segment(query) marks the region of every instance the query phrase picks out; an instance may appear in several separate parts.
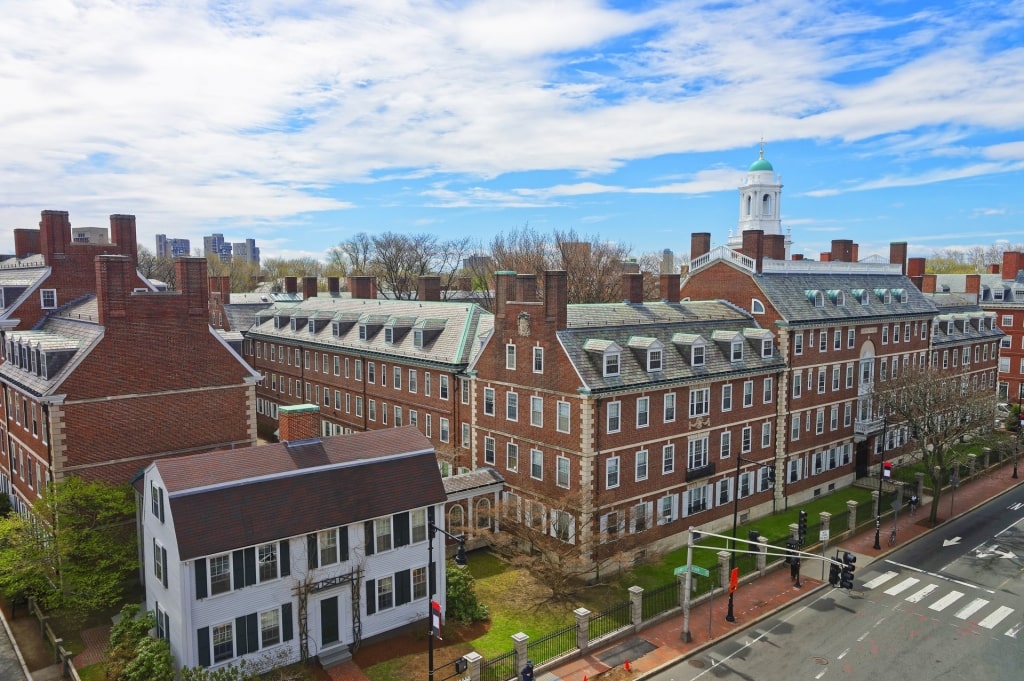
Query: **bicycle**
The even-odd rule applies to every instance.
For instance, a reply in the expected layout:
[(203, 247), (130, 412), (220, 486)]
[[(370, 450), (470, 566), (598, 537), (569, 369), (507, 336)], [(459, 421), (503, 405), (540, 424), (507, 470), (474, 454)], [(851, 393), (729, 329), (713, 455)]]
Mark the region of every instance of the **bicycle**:
[(890, 533), (889, 540), (889, 546), (894, 546), (896, 542), (897, 536), (897, 531), (896, 527), (893, 527)]

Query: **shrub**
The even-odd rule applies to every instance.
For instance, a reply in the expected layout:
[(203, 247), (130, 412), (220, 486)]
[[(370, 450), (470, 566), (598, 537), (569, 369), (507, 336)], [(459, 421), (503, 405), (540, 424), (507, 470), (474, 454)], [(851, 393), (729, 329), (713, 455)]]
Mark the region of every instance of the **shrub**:
[(465, 623), (469, 623), (488, 619), (489, 614), (486, 606), (479, 601), (475, 589), (475, 581), (473, 577), (467, 570), (448, 564), (446, 568), (447, 592), (447, 616)]

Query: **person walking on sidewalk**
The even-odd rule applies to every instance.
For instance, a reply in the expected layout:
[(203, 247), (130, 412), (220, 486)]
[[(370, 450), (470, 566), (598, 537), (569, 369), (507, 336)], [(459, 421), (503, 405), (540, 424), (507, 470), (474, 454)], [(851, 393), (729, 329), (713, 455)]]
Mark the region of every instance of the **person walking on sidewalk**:
[(521, 681), (535, 681), (534, 669), (532, 661), (528, 660), (525, 666), (521, 671)]
[(800, 564), (800, 560), (799, 556), (793, 556), (791, 564), (791, 581), (799, 585)]

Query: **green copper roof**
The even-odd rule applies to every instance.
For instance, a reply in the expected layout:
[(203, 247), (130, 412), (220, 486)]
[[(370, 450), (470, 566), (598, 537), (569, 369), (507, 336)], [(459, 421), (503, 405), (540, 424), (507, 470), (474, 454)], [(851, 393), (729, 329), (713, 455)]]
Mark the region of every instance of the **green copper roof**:
[(773, 171), (773, 167), (770, 162), (763, 158), (762, 156), (752, 164), (749, 168), (749, 172), (768, 171)]

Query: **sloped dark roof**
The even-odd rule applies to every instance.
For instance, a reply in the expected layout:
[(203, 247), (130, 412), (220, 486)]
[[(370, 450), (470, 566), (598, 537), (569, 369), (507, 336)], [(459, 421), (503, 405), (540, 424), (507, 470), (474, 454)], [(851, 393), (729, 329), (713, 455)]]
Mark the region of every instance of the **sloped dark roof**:
[[(752, 278), (783, 318), (791, 324), (851, 322), (876, 318), (929, 315), (936, 313), (936, 306), (916, 288), (909, 278), (901, 274), (860, 273), (852, 271), (832, 272), (775, 272), (754, 274)], [(883, 302), (875, 292), (880, 290), (903, 291), (906, 298), (905, 302), (898, 302), (894, 294), (890, 303)], [(824, 305), (816, 308), (808, 293), (819, 290), (824, 297)], [(845, 298), (845, 304), (839, 305), (828, 296), (828, 291), (842, 291)], [(856, 293), (862, 290), (867, 292), (867, 304), (862, 306)]]
[(413, 426), (292, 443), (281, 443), (163, 460), (153, 463), (166, 486), (181, 560), (185, 560), (277, 540), (445, 502), (446, 496), (431, 443)]
[(489, 467), (481, 467), (465, 473), (444, 478), (443, 482), (447, 495), (474, 490), (496, 484), (504, 484), (504, 479), (496, 469)]
[(232, 302), (223, 306), (224, 314), (227, 320), (229, 330), (243, 333), (249, 329), (255, 321), (257, 312), (270, 306), (270, 302), (246, 303), (237, 304)]

